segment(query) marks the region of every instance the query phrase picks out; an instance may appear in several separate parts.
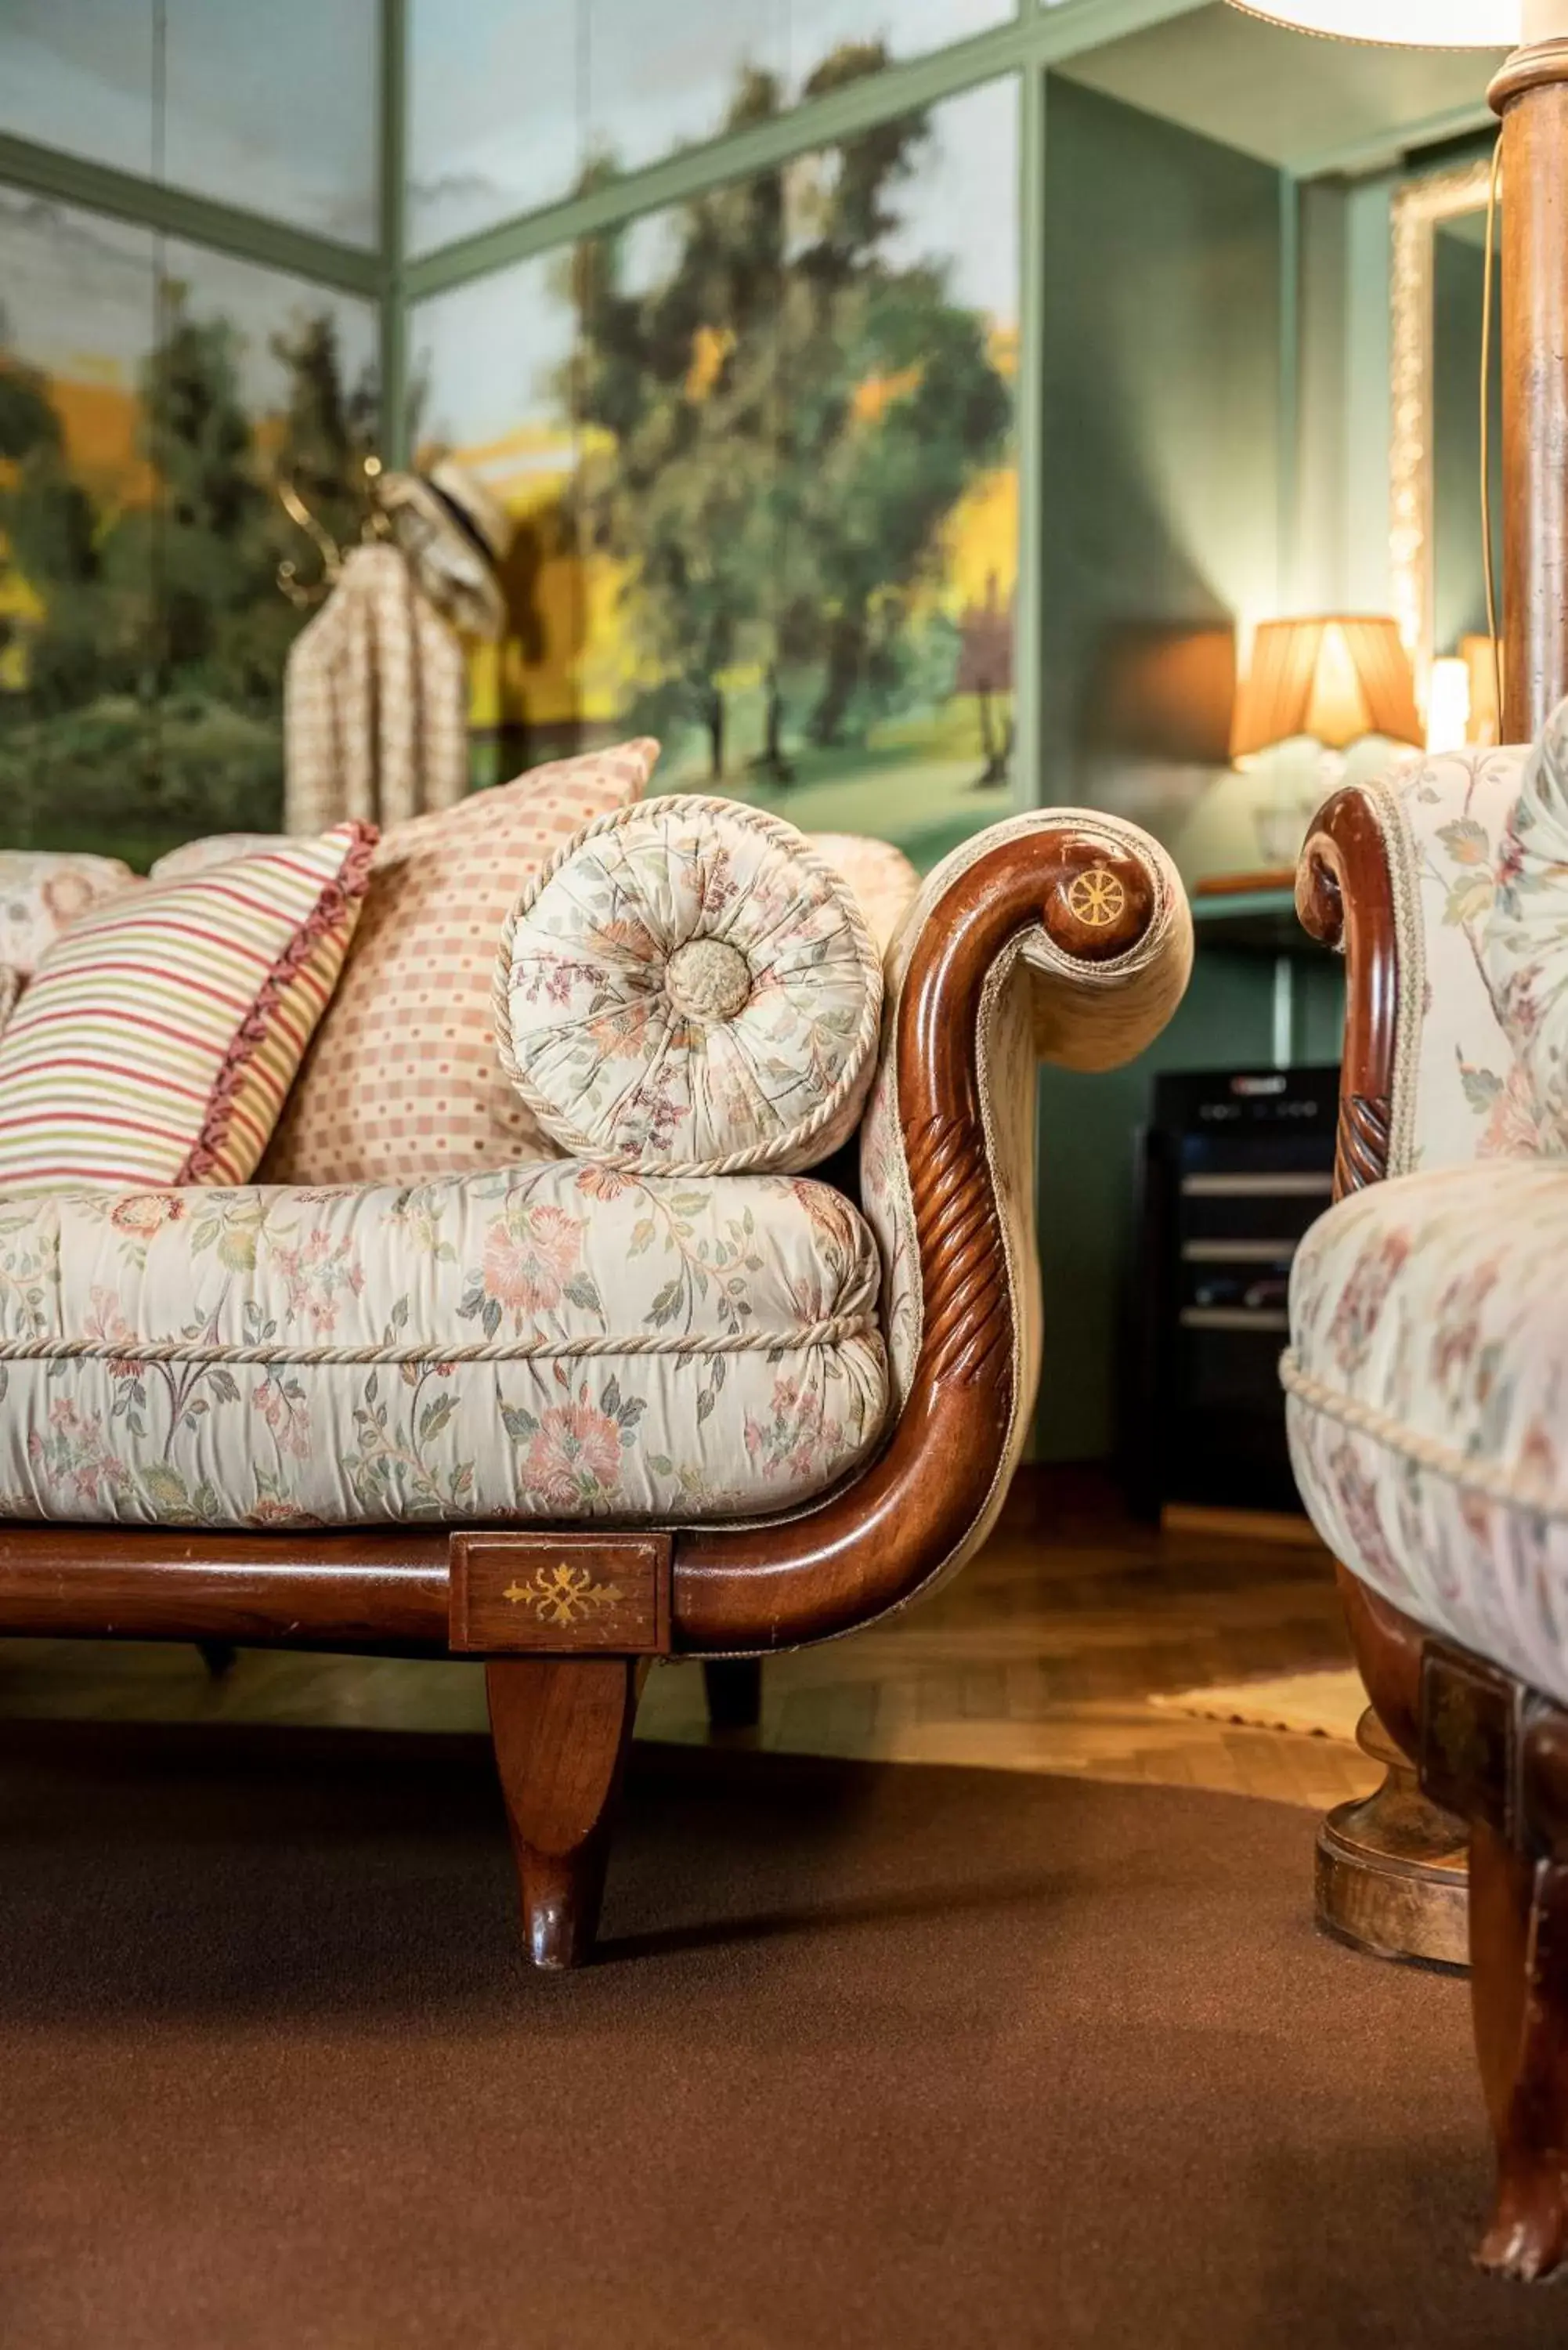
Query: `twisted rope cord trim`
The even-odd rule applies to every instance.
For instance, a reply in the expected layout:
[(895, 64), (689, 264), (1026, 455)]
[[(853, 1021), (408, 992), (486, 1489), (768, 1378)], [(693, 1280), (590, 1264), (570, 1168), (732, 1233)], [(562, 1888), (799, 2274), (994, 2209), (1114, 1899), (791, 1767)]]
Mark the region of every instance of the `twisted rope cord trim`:
[(1553, 1519), (1568, 1519), (1568, 1498), (1549, 1491), (1541, 1480), (1521, 1476), (1505, 1469), (1490, 1468), (1441, 1440), (1413, 1430), (1387, 1412), (1346, 1395), (1302, 1369), (1293, 1350), (1287, 1349), (1281, 1358), (1280, 1379), (1288, 1395), (1355, 1433), (1366, 1435), (1416, 1466), (1428, 1470), (1460, 1489), (1503, 1506)]
[[(850, 886), (794, 827), (763, 811), (711, 795), (671, 794), (609, 811), (593, 819), (558, 850), (528, 881), (503, 927), (491, 989), (495, 1040), (502, 1070), (545, 1132), (576, 1157), (612, 1169), (689, 1177), (762, 1171), (789, 1172), (811, 1162), (812, 1146), (870, 1083), (879, 1041), (884, 989), (884, 964)], [(860, 1022), (838, 1079), (809, 1115), (742, 1149), (699, 1159), (674, 1159), (651, 1149), (618, 1149), (601, 1142), (576, 1125), (570, 1113), (543, 1093), (519, 1062), (513, 1042), (510, 1002), (514, 943), (518, 929), (555, 877), (595, 840), (635, 822), (660, 826), (667, 816), (719, 818), (759, 836), (786, 855), (845, 916), (865, 986)]]
[(97, 1360), (125, 1364), (250, 1365), (280, 1367), (439, 1365), (639, 1356), (699, 1357), (776, 1352), (842, 1344), (857, 1337), (877, 1336), (879, 1327), (874, 1312), (864, 1310), (827, 1317), (784, 1331), (751, 1331), (699, 1337), (687, 1334), (560, 1338), (541, 1336), (516, 1339), (445, 1344), (432, 1339), (394, 1347), (377, 1346), (193, 1346), (183, 1339), (106, 1343), (96, 1339), (47, 1338), (0, 1342), (0, 1361)]
[(1387, 779), (1377, 778), (1363, 788), (1382, 836), (1395, 918), (1397, 996), (1386, 1173), (1390, 1177), (1412, 1171), (1417, 1132), (1422, 1035), (1428, 1014), (1425, 917), (1421, 900), (1419, 857), (1401, 797)]

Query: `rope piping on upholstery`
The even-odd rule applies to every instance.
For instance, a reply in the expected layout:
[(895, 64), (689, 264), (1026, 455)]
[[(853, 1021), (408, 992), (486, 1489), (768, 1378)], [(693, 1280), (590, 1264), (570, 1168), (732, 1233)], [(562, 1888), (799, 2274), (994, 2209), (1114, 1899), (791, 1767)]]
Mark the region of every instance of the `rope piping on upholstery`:
[(881, 1336), (876, 1313), (864, 1309), (822, 1318), (787, 1331), (758, 1330), (700, 1337), (686, 1334), (561, 1338), (539, 1336), (507, 1341), (466, 1342), (450, 1345), (426, 1340), (394, 1347), (372, 1346), (221, 1345), (200, 1347), (181, 1339), (107, 1343), (97, 1339), (51, 1338), (0, 1341), (0, 1362), (93, 1360), (126, 1364), (248, 1364), (282, 1367), (421, 1365), (628, 1356), (698, 1357), (794, 1351)]
[(1302, 1369), (1293, 1350), (1287, 1349), (1280, 1360), (1280, 1378), (1288, 1395), (1355, 1433), (1369, 1436), (1403, 1459), (1482, 1499), (1541, 1517), (1568, 1520), (1568, 1498), (1548, 1492), (1541, 1483), (1503, 1470), (1492, 1470), (1441, 1440), (1411, 1430), (1387, 1412), (1352, 1398)]

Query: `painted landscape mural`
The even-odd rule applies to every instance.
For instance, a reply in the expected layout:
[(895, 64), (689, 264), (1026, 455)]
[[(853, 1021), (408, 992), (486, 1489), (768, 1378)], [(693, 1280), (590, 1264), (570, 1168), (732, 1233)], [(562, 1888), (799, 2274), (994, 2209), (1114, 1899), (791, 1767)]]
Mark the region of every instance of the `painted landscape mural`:
[[(664, 741), (660, 782), (749, 795), (809, 827), (885, 833), (925, 862), (1005, 806), (1013, 783), (1012, 663), (1017, 566), (1018, 90), (1012, 76), (429, 299), (410, 316), (410, 427), (421, 454), (449, 450), (495, 490), (515, 519), (504, 641), (472, 655), (473, 781), (493, 782), (563, 751), (645, 728)], [(360, 461), (378, 442), (377, 319), (369, 303), (57, 201), (0, 186), (0, 847), (94, 847), (141, 864), (195, 832), (274, 827), (281, 815), (283, 665), (305, 616), (278, 592), (279, 560), (313, 561), (276, 496), (286, 477), (339, 542), (358, 533)], [(670, 111), (668, 59), (634, 0), (556, 11), (587, 30), (547, 191), (514, 189), (489, 164), (532, 152), (504, 45), (556, 18), (523, 0), (477, 0), (411, 92), (410, 220), (426, 244), (483, 213), (593, 186), (692, 139), (751, 128), (996, 18), (1006, 0), (913, 0), (887, 30), (865, 0), (689, 0), (687, 31), (713, 31), (688, 115)], [(147, 59), (109, 0), (66, 18), (31, 0), (0, 43), (37, 105), (57, 81), (70, 96), (41, 119), (129, 139)], [(234, 57), (172, 29), (165, 143), (195, 155), (174, 114), (231, 135)], [(288, 143), (281, 127), (232, 159), (239, 194), (263, 203)], [(312, 182), (291, 210), (349, 235), (363, 225)], [(217, 149), (182, 172), (211, 185)]]
[[(928, 53), (1004, 22), (1015, 14), (1016, 0), (410, 0), (407, 217), (410, 248), (420, 255), (570, 194), (585, 174), (638, 169), (723, 131), (749, 76), (765, 77), (776, 109), (811, 96), (813, 78), (853, 50), (867, 69)], [(92, 8), (123, 5), (123, 0), (86, 0)], [(23, 0), (29, 8), (47, 9), (51, 0)], [(519, 121), (519, 93), (526, 93), (526, 116)]]
[(358, 525), (352, 485), (377, 413), (372, 317), (369, 308), (273, 272), (49, 203), (0, 191), (0, 847), (92, 847), (140, 864), (196, 832), (275, 825), (282, 810), (281, 692), (286, 651), (303, 619), (275, 584), (279, 559), (310, 553), (276, 503), (276, 478), (289, 474), (327, 525), (351, 537)]
[[(432, 300), (416, 313), (412, 336), (432, 452), (446, 449), (486, 480), (516, 517), (506, 641), (475, 669), (476, 771), (483, 781), (618, 730), (649, 729), (664, 741), (661, 783), (749, 795), (810, 827), (877, 831), (928, 862), (1003, 805), (1012, 782), (1012, 614), (1017, 579), (1017, 95), (1010, 80), (883, 123), (829, 148)], [(733, 92), (731, 128), (766, 119), (782, 102), (774, 78), (749, 68)], [(879, 43), (835, 50), (808, 83), (814, 96), (886, 63)]]

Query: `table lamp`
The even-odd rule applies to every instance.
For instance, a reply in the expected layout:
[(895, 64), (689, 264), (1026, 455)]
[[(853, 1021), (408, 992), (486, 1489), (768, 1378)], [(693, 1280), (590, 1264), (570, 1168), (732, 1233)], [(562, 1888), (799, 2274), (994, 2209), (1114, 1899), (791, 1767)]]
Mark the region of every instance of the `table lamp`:
[(1504, 730), (1512, 741), (1531, 741), (1568, 689), (1568, 469), (1561, 456), (1568, 442), (1568, 233), (1563, 199), (1568, 184), (1568, 0), (1229, 0), (1244, 13), (1311, 34), (1396, 47), (1498, 48), (1518, 44), (1490, 84), (1489, 97), (1502, 123), (1502, 347), (1503, 350)]
[(1267, 621), (1257, 629), (1250, 670), (1237, 694), (1231, 742), (1231, 759), (1239, 761), (1297, 738), (1309, 738), (1320, 746), (1319, 788), (1312, 800), (1262, 811), (1258, 819), (1261, 848), (1269, 866), (1282, 866), (1296, 854), (1309, 816), (1343, 782), (1348, 747), (1372, 734), (1424, 746), (1426, 734), (1416, 703), (1412, 665), (1393, 618), (1326, 615)]

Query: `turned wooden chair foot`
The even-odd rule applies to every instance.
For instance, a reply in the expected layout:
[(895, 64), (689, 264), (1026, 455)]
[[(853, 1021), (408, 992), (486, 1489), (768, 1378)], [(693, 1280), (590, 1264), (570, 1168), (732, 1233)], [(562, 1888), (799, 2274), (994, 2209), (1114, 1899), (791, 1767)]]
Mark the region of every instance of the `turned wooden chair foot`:
[(1380, 1958), (1462, 1970), (1468, 1961), (1466, 1825), (1424, 1795), (1416, 1769), (1370, 1708), (1362, 1717), (1355, 1734), (1362, 1751), (1385, 1768), (1385, 1779), (1371, 1795), (1335, 1806), (1320, 1826), (1315, 1860), (1315, 1913), (1321, 1929), (1353, 1947)]
[(762, 1659), (709, 1659), (703, 1665), (706, 1701), (711, 1727), (721, 1731), (754, 1730), (760, 1722), (762, 1703)]
[(1470, 1861), (1471, 1996), (1476, 2043), (1498, 2158), (1499, 2184), (1492, 2219), (1477, 2257), (1480, 2267), (1521, 2281), (1535, 2281), (1557, 2268), (1568, 2252), (1568, 1866), (1521, 1857), (1493, 1829), (1479, 1822), (1472, 1829)]
[(555, 1970), (575, 1967), (589, 1957), (596, 1934), (607, 1861), (609, 1818), (623, 1769), (647, 1662), (618, 1657), (582, 1656), (564, 1659), (517, 1657), (491, 1659), (485, 1669), (493, 1747), (517, 1865), (526, 1948), (535, 1966)]

